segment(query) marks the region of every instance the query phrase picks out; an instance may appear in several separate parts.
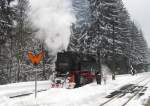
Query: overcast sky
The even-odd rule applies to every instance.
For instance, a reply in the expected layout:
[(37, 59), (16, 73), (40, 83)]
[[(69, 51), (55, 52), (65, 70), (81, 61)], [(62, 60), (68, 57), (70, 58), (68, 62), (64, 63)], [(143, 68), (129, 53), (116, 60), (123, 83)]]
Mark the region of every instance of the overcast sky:
[(149, 46), (150, 48), (150, 0), (123, 0), (125, 4), (125, 5), (127, 8), (132, 18), (133, 19), (134, 19), (137, 24), (141, 26), (140, 27), (142, 28), (146, 41), (147, 40)]

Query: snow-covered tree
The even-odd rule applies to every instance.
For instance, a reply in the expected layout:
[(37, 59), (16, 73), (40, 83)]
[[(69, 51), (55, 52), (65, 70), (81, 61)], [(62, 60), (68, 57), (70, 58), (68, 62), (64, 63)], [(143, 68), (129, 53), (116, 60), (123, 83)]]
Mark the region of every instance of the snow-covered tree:
[(72, 26), (72, 33), (69, 46), (68, 48), (69, 52), (70, 50), (72, 51), (81, 52), (85, 52), (87, 47), (86, 47), (87, 45), (85, 43), (85, 39), (87, 39), (88, 28), (89, 28), (91, 22), (90, 11), (89, 5), (90, 5), (88, 0), (73, 0), (73, 6), (74, 12), (76, 16), (77, 21), (75, 25), (74, 23)]
[[(86, 53), (88, 53), (97, 54), (98, 50), (101, 54), (101, 58), (103, 58), (103, 62), (109, 63), (108, 62), (110, 61), (117, 62), (113, 64), (119, 64), (121, 63), (119, 61), (125, 62), (121, 64), (126, 64), (128, 68), (129, 64), (130, 57), (131, 59), (133, 55), (131, 57), (131, 50), (137, 45), (133, 45), (131, 48), (132, 42), (132, 37), (133, 39), (135, 35), (138, 40), (143, 38), (138, 37), (139, 33), (139, 29), (138, 31), (133, 33), (131, 24), (132, 22), (128, 13), (128, 12), (124, 6), (123, 2), (120, 0), (89, 0), (79, 1), (77, 0), (74, 4), (76, 12), (77, 19), (77, 23), (72, 26), (72, 34), (69, 49), (70, 50)], [(146, 44), (142, 41), (144, 46), (146, 47)], [(119, 67), (116, 65), (116, 66), (112, 65), (116, 68)], [(129, 70), (125, 69), (124, 71), (128, 71)], [(135, 54), (134, 56), (137, 58)], [(143, 37), (143, 35), (140, 36)]]
[[(12, 41), (13, 33), (12, 35), (13, 26), (14, 12), (14, 8), (9, 4), (14, 0), (1, 0), (0, 3), (0, 30), (1, 28), (0, 33), (0, 70), (3, 74), (3, 79), (1, 79), (5, 82), (0, 82), (1, 83), (8, 82), (8, 77), (10, 77), (9, 73), (8, 73), (6, 73), (6, 69), (10, 69), (10, 71), (8, 72), (11, 72), (11, 59), (12, 47), (11, 43), (12, 45)], [(6, 80), (3, 80), (4, 79)]]
[(137, 66), (143, 67), (149, 63), (147, 59), (148, 59), (148, 46), (143, 34), (142, 30), (133, 22), (131, 22), (131, 30), (130, 28), (131, 36), (131, 41), (130, 46), (131, 44), (130, 49), (130, 56), (131, 64)]

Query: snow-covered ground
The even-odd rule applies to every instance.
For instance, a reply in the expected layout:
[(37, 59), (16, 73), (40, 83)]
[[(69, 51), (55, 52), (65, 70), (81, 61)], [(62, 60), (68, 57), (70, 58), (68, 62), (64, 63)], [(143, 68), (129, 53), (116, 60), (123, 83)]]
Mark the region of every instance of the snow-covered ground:
[[(38, 88), (39, 90), (44, 89), (48, 89), (47, 91), (39, 92), (36, 100), (35, 101), (34, 94), (27, 96), (15, 98), (9, 98), (9, 97), (17, 95), (22, 94), (29, 92), (34, 92), (34, 82), (27, 82), (12, 84), (4, 85), (0, 86), (0, 106), (98, 106), (107, 100), (108, 100), (108, 98), (104, 98), (112, 92), (120, 88), (124, 85), (129, 84), (134, 84), (141, 80), (145, 78), (148, 80), (148, 76), (150, 76), (150, 75), (149, 71), (148, 73), (144, 73), (138, 74), (134, 76), (128, 75), (118, 75), (116, 78), (116, 80), (112, 81), (110, 76), (107, 77), (107, 82), (106, 84), (98, 85), (94, 82), (94, 83), (86, 85), (82, 87), (74, 89), (56, 88), (50, 88), (50, 84), (49, 81), (42, 81), (38, 82)], [(146, 85), (149, 87), (145, 92), (146, 92), (144, 95), (138, 98), (133, 98), (132, 102), (127, 105), (128, 106), (141, 106), (148, 101), (148, 99), (150, 95), (150, 84)], [(112, 106), (120, 106), (116, 104)], [(122, 101), (118, 101), (116, 102), (120, 102)]]

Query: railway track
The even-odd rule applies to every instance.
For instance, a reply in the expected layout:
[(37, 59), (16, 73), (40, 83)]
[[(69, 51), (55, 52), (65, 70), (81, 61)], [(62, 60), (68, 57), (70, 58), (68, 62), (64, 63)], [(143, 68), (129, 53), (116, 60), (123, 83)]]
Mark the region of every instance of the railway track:
[[(111, 98), (99, 105), (100, 106), (112, 106), (113, 103), (116, 103), (117, 105), (118, 106), (125, 106), (137, 95), (142, 91), (145, 90), (145, 86), (150, 82), (150, 78), (149, 77), (145, 77), (147, 78), (144, 78), (136, 83), (134, 84), (129, 84), (124, 86), (120, 89), (111, 93), (111, 94), (106, 97), (107, 98)], [(117, 103), (121, 102), (121, 98), (122, 98), (127, 94), (131, 94), (131, 96), (126, 100), (124, 100), (124, 102), (118, 105)], [(141, 85), (140, 85), (141, 83), (143, 84)], [(119, 102), (117, 101), (120, 100)], [(143, 83), (144, 82), (144, 85)]]
[[(35, 93), (31, 92), (28, 92), (30, 93), (18, 94), (20, 95), (11, 96), (8, 98), (15, 98), (27, 96)], [(36, 91), (39, 93), (40, 92), (47, 91), (47, 89), (43, 90)]]
[(144, 85), (140, 87), (140, 89), (135, 92), (123, 105), (121, 106), (126, 106), (130, 101), (142, 91), (145, 89), (147, 84), (150, 83), (150, 80), (148, 80)]

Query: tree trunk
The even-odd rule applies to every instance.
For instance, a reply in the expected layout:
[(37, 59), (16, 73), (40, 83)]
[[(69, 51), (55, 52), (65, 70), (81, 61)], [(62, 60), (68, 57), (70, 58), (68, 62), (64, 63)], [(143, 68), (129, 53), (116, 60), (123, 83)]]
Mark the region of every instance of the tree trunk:
[(45, 59), (43, 59), (43, 77), (46, 81), (47, 78), (46, 76), (45, 63)]
[[(45, 62), (45, 53), (44, 53), (43, 60), (43, 77), (46, 81), (47, 77), (46, 76), (45, 64), (46, 60)], [(44, 48), (44, 43), (42, 43), (42, 52), (44, 52)]]
[(11, 76), (12, 72), (12, 37), (10, 40), (10, 56), (9, 69), (9, 78), (10, 84), (12, 81), (12, 77), (11, 79), (12, 75)]
[(112, 23), (113, 31), (112, 35), (113, 37), (113, 62), (112, 75), (112, 80), (115, 80), (115, 72), (116, 66), (115, 68), (116, 63), (115, 65), (116, 62), (115, 57), (115, 26), (114, 19)]
[(101, 79), (102, 75), (101, 68), (101, 58), (100, 54), (101, 56), (100, 51), (100, 47), (99, 50), (97, 52), (98, 64), (98, 74), (100, 75), (97, 76), (97, 73), (96, 76), (97, 77), (99, 78), (96, 79), (100, 81), (97, 81), (99, 85), (100, 84), (101, 86)]
[(20, 71), (21, 69), (20, 64), (20, 60), (18, 58), (18, 65), (17, 78), (18, 83), (20, 79)]

